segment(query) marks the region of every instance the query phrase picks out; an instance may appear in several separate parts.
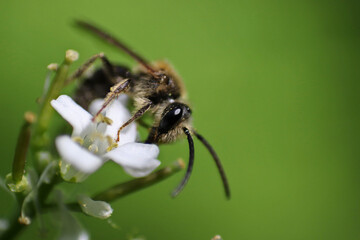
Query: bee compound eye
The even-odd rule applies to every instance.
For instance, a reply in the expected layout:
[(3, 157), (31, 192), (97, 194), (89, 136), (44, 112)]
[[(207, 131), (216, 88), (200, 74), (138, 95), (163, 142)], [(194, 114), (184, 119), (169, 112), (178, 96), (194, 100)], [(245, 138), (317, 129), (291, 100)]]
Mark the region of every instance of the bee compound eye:
[(181, 107), (175, 107), (177, 108), (170, 109), (162, 118), (160, 122), (159, 128), (159, 132), (162, 133), (166, 133), (177, 125), (181, 119), (183, 115), (183, 111)]

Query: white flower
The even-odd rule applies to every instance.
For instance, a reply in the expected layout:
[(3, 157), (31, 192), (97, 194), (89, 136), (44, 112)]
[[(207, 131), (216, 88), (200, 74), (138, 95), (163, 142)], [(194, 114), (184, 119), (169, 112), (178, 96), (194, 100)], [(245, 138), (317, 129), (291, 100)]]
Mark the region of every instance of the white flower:
[[(110, 159), (122, 166), (127, 173), (134, 177), (142, 177), (147, 175), (152, 171), (159, 166), (160, 162), (156, 159), (159, 153), (158, 146), (151, 144), (144, 144), (135, 142), (137, 135), (136, 126), (134, 122), (121, 131), (120, 136), (120, 141), (116, 143), (117, 132), (121, 125), (128, 120), (131, 116), (126, 107), (121, 102), (125, 100), (122, 96), (105, 109), (104, 117), (104, 121), (92, 122), (92, 115), (75, 103), (69, 96), (62, 95), (56, 100), (52, 100), (51, 104), (58, 113), (73, 126), (72, 136), (63, 135), (56, 138), (56, 147), (62, 159), (61, 170), (64, 179), (68, 181), (73, 181), (77, 182), (82, 181), (90, 174), (99, 169), (106, 161)], [(103, 100), (98, 99), (93, 101), (89, 108), (91, 113), (96, 113), (98, 109), (102, 106)]]

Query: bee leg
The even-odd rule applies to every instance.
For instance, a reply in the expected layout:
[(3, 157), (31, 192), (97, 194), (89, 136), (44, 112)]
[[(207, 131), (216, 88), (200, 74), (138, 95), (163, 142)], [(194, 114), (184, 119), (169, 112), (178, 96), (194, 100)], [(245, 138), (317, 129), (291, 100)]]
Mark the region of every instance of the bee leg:
[(139, 118), (145, 114), (153, 105), (152, 101), (143, 107), (138, 110), (131, 118), (120, 127), (117, 134), (117, 138), (116, 142), (118, 142), (120, 139), (120, 133), (122, 129), (123, 129), (131, 123)]
[(159, 135), (158, 134), (158, 127), (152, 126), (154, 127), (151, 127), (149, 134), (147, 138), (144, 143), (149, 144), (157, 144), (158, 142)]
[(110, 91), (105, 98), (102, 106), (98, 112), (93, 116), (92, 121), (96, 121), (95, 120), (106, 107), (117, 97), (128, 89), (130, 85), (131, 79), (123, 79), (122, 81), (122, 77), (118, 76), (119, 83), (110, 88)]
[(105, 72), (108, 76), (111, 80), (112, 79), (115, 77), (114, 68), (113, 66), (104, 54), (105, 53), (100, 53), (94, 55), (89, 59), (82, 65), (66, 80), (65, 85), (67, 85), (69, 84), (83, 75), (86, 70), (98, 59), (100, 58), (102, 62)]

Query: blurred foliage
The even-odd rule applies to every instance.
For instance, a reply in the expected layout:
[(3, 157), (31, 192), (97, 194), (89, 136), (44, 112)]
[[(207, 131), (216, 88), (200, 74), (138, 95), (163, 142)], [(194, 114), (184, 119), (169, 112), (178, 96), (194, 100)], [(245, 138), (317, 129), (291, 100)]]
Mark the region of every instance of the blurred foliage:
[[(0, 1), (0, 53), (2, 129), (0, 174), (3, 178), (10, 171), (17, 137), (24, 111), (37, 109), (35, 99), (41, 95), (48, 63), (61, 61), (65, 51), (70, 48), (79, 51), (80, 57), (77, 66), (93, 54), (103, 51), (114, 61), (134, 65), (133, 61), (113, 48), (74, 28), (73, 19), (89, 20), (98, 24), (123, 40), (148, 59), (153, 60), (165, 58), (172, 62), (184, 79), (194, 114), (194, 124), (216, 149), (222, 160), (232, 188), (232, 200), (225, 201), (219, 176), (210, 156), (200, 143), (196, 142), (196, 157), (193, 175), (187, 187), (176, 200), (168, 195), (181, 179), (181, 174), (155, 186), (129, 196), (113, 203), (114, 212), (111, 224), (79, 214), (83, 226), (89, 230), (93, 239), (125, 239), (142, 235), (147, 239), (211, 239), (216, 233), (227, 239), (358, 239), (360, 235), (360, 218), (359, 107), (360, 1), (263, 1), (162, 1), (123, 1), (107, 0), (94, 2), (65, 0), (56, 2), (42, 0), (38, 1)], [(129, 178), (122, 170), (109, 163), (80, 186), (64, 184), (60, 187), (67, 190), (67, 198), (72, 200), (77, 192), (95, 193), (108, 186)], [(186, 142), (182, 141), (161, 148), (160, 158), (165, 164), (188, 155)], [(25, 239), (39, 235), (35, 221), (20, 238)], [(0, 189), (0, 206), (9, 206), (13, 199)], [(0, 218), (8, 217), (12, 207), (1, 207)], [(50, 227), (48, 237), (55, 235)]]

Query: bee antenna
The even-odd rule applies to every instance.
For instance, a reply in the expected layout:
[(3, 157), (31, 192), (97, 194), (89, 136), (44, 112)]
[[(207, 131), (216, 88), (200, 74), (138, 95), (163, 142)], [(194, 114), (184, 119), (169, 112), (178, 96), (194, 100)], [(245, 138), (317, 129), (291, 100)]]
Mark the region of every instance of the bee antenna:
[(228, 181), (226, 175), (219, 158), (215, 151), (212, 147), (202, 135), (193, 130), (194, 131), (192, 131), (195, 135), (204, 145), (208, 150), (212, 156), (216, 164), (222, 180), (225, 192), (227, 199), (230, 199), (230, 189)]
[(149, 73), (156, 78), (160, 77), (156, 74), (154, 69), (148, 65), (147, 61), (128, 47), (123, 43), (109, 34), (102, 30), (96, 26), (84, 21), (80, 20), (75, 20), (76, 25), (80, 27), (93, 33), (104, 40), (113, 45), (124, 51), (127, 54), (134, 59), (148, 70)]
[(172, 197), (175, 197), (180, 193), (187, 183), (190, 177), (192, 170), (194, 162), (194, 145), (192, 137), (189, 130), (188, 129), (184, 127), (183, 130), (187, 137), (189, 145), (189, 161), (187, 170), (185, 175), (183, 179), (176, 189), (172, 192)]

